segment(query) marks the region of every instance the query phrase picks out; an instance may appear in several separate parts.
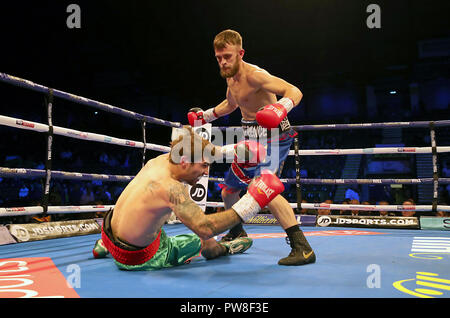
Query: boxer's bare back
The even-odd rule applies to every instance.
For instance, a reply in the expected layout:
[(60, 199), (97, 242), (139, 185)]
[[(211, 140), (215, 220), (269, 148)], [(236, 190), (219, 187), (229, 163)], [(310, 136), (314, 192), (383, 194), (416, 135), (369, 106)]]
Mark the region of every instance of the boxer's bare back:
[(137, 246), (148, 246), (155, 239), (158, 234), (160, 229), (170, 216), (174, 206), (184, 202), (189, 205), (193, 205), (191, 210), (198, 213), (200, 209), (189, 197), (186, 187), (181, 181), (193, 185), (204, 175), (208, 172), (209, 167), (209, 163), (205, 162), (193, 164), (186, 174), (181, 178), (175, 175), (169, 160), (169, 154), (165, 154), (148, 161), (146, 164), (130, 183), (129, 183), (120, 196), (115, 206), (111, 223), (115, 236)]
[[(171, 213), (168, 203), (166, 181), (172, 180), (168, 166), (169, 165), (168, 154), (156, 157), (148, 162), (128, 185), (121, 194), (115, 206), (111, 224), (114, 231), (114, 235), (132, 244), (139, 246), (147, 246), (155, 239), (158, 234), (161, 227), (169, 217)], [(162, 179), (166, 182), (162, 184)]]

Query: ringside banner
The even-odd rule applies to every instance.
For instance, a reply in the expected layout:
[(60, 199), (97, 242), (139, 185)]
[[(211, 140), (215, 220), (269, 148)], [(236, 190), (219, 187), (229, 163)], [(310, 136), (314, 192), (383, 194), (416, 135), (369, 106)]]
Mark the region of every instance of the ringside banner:
[[(279, 225), (279, 223), (277, 219), (271, 214), (258, 214), (246, 222), (246, 224), (270, 225)], [(295, 216), (300, 226), (315, 226), (316, 222), (316, 216), (314, 215), (298, 215), (296, 214)]]
[(416, 217), (393, 217), (385, 216), (387, 217), (377, 216), (351, 216), (329, 215), (322, 215), (317, 217), (317, 226), (326, 227), (326, 226), (337, 227), (353, 227), (376, 228), (394, 228), (415, 229), (419, 229), (419, 219)]
[(421, 229), (432, 230), (445, 230), (450, 231), (450, 218), (448, 217), (420, 217), (420, 221)]
[(36, 224), (32, 223), (28, 224), (9, 224), (7, 227), (12, 236), (19, 242), (33, 241), (76, 236), (101, 233), (101, 228), (95, 219), (89, 219), (85, 220), (78, 220), (55, 222), (49, 222)]
[(17, 243), (11, 235), (7, 227), (2, 225), (0, 225), (0, 245), (3, 245)]

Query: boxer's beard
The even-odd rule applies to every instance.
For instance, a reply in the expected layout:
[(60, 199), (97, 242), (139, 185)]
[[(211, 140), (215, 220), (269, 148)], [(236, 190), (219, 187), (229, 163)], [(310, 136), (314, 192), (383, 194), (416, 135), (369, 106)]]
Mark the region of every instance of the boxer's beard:
[(198, 178), (193, 179), (195, 178), (190, 178), (190, 180), (186, 181), (190, 186), (194, 186), (196, 185), (199, 180), (200, 182), (200, 177), (196, 177)]
[(221, 68), (220, 70), (220, 74), (223, 78), (227, 78), (232, 77), (239, 71), (239, 61), (235, 61), (237, 62), (230, 68), (226, 70), (225, 70)]

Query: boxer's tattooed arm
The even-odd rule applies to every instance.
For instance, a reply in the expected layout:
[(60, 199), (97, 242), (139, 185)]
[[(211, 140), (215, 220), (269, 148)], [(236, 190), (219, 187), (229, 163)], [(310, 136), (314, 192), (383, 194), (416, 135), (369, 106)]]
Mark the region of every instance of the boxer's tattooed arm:
[(170, 185), (168, 191), (169, 196), (169, 200), (173, 205), (172, 209), (177, 216), (184, 224), (195, 232), (199, 232), (202, 233), (208, 231), (214, 231), (213, 225), (209, 222), (204, 222), (205, 218), (206, 219), (204, 214), (200, 207), (189, 197), (187, 190), (185, 186), (179, 183), (175, 183)]
[(187, 190), (185, 186), (181, 184), (175, 183), (177, 184), (172, 184), (169, 189), (169, 199), (171, 203), (178, 206), (179, 205), (185, 205), (189, 203), (193, 203), (195, 205), (193, 201), (190, 198), (187, 192)]
[(224, 212), (207, 215), (205, 215), (203, 211), (189, 196), (186, 187), (181, 184), (174, 184), (169, 187), (168, 193), (170, 202), (174, 205), (172, 209), (177, 216), (183, 223), (197, 234), (203, 238), (209, 237), (208, 238), (221, 233), (241, 221), (238, 215), (232, 210), (228, 210)]

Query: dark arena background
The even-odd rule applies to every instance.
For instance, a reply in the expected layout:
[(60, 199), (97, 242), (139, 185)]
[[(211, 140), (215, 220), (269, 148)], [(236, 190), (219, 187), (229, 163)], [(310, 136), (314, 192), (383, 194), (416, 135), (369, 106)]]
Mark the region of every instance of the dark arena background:
[[(100, 301), (112, 298), (162, 306), (170, 312), (274, 312), (286, 305), (304, 304), (303, 299), (410, 299), (434, 298), (436, 302), (450, 298), (450, 26), (448, 1), (397, 0), (393, 1), (282, 0), (200, 1), (73, 1), (3, 1), (0, 5), (0, 263), (0, 298), (77, 298)], [(186, 265), (154, 271), (120, 271), (111, 256), (95, 259), (91, 251), (101, 235), (104, 214), (113, 208), (122, 192), (147, 161), (168, 151), (173, 131), (188, 123), (187, 112), (195, 106), (205, 110), (218, 105), (226, 98), (227, 82), (220, 76), (213, 46), (214, 36), (225, 29), (237, 30), (243, 37), (244, 61), (258, 66), (299, 88), (303, 94), (300, 104), (287, 115), (298, 135), (286, 160), (280, 178), (286, 187), (282, 195), (289, 202), (301, 228), (318, 258), (314, 265), (280, 267), (276, 261), (289, 253), (285, 231), (267, 208), (243, 225), (254, 245), (244, 253), (210, 260), (197, 256)], [(230, 163), (213, 163), (204, 184), (191, 189), (190, 194), (207, 215), (223, 210), (221, 185), (229, 171)], [(237, 110), (212, 122), (209, 136), (240, 129), (242, 114)], [(169, 236), (193, 232), (174, 215), (162, 226)], [(216, 236), (218, 240), (229, 231)]]

